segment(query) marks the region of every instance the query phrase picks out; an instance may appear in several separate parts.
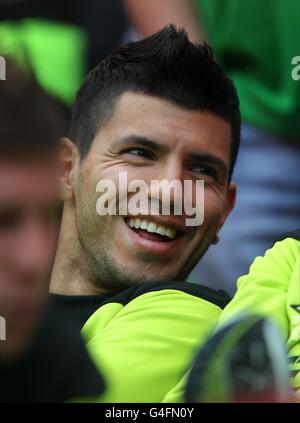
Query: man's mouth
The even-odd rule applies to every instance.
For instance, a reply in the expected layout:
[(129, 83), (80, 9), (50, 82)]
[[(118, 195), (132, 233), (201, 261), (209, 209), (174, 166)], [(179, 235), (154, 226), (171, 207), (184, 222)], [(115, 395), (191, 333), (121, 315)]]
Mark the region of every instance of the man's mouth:
[(150, 219), (145, 219), (130, 217), (125, 220), (126, 224), (135, 232), (141, 236), (152, 241), (161, 242), (169, 242), (174, 240), (178, 238), (182, 235), (181, 231), (173, 227), (155, 222)]
[(141, 216), (128, 216), (123, 220), (128, 230), (124, 232), (124, 236), (128, 243), (128, 251), (138, 254), (141, 253), (150, 254), (155, 260), (162, 261), (168, 259), (172, 259), (184, 250), (191, 235), (188, 229), (183, 225), (179, 219), (174, 216), (139, 215)]

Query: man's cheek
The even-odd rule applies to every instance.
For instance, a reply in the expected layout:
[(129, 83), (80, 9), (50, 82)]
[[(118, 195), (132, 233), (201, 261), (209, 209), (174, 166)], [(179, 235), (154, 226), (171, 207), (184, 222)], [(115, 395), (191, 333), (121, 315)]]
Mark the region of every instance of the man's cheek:
[(208, 193), (205, 193), (204, 200), (204, 220), (203, 224), (206, 225), (209, 221), (209, 224), (216, 223), (217, 226), (219, 222), (222, 219), (224, 211), (224, 202), (218, 196), (211, 192)]

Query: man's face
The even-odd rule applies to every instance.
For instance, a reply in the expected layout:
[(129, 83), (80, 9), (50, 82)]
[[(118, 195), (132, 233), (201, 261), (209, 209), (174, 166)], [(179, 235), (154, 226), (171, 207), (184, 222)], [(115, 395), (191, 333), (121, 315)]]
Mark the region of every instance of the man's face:
[[(222, 119), (208, 112), (183, 109), (165, 100), (140, 94), (125, 93), (118, 100), (112, 117), (97, 133), (88, 154), (74, 172), (74, 191), (76, 206), (76, 222), (79, 239), (88, 271), (93, 283), (104, 290), (111, 291), (143, 282), (155, 281), (184, 280), (212, 242), (234, 204), (235, 196), (235, 185), (228, 185), (230, 158), (231, 128), (229, 124)], [(118, 193), (119, 176), (120, 172), (127, 172), (128, 182), (138, 179), (144, 181), (150, 186), (152, 180), (184, 181), (191, 180), (194, 188), (189, 193), (195, 206), (196, 195), (195, 184), (197, 180), (204, 180), (204, 221), (201, 226), (185, 226), (186, 215), (154, 216), (146, 212), (136, 218), (169, 230), (169, 236), (153, 233), (154, 225), (146, 229), (129, 227), (140, 224), (131, 216), (109, 215), (101, 216), (96, 213), (96, 205), (99, 195), (96, 191), (97, 183), (102, 179), (114, 181)], [(150, 189), (149, 202), (152, 194)]]
[(0, 165), (0, 316), (6, 320), (6, 341), (0, 341), (0, 355), (6, 354), (8, 357), (19, 352), (31, 337), (34, 325), (39, 317), (47, 286), (47, 280), (55, 248), (57, 231), (53, 212), (53, 208), (57, 201), (57, 181), (54, 164), (49, 160), (24, 162), (23, 163), (1, 160)]

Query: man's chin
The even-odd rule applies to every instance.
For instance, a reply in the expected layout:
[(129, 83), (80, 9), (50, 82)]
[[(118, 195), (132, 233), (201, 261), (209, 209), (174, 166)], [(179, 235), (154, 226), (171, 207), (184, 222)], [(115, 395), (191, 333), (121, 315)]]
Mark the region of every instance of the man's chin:
[[(120, 282), (120, 288), (123, 289), (129, 288), (140, 284), (149, 283), (166, 283), (172, 281), (180, 281), (178, 274), (174, 272), (158, 272), (148, 273), (150, 272), (145, 273), (144, 270), (142, 272), (140, 269), (136, 269), (126, 275), (124, 272), (123, 278)], [(136, 275), (133, 279), (132, 275)]]

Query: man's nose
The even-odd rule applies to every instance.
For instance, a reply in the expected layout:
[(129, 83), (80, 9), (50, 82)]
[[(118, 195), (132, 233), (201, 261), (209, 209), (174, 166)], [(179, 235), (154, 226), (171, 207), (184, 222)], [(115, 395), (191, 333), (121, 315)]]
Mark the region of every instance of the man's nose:
[(160, 188), (158, 193), (157, 184), (151, 183), (151, 188), (150, 190), (152, 199), (154, 197), (159, 198), (160, 202), (164, 199), (170, 199), (170, 205), (173, 209), (174, 204), (180, 205), (183, 201), (184, 176), (183, 167), (179, 160), (173, 158), (168, 161), (159, 167), (152, 177), (154, 181), (162, 182), (159, 185)]
[(181, 160), (176, 157), (172, 157), (164, 164), (166, 165), (162, 167), (162, 178), (160, 179), (164, 179), (170, 182), (175, 181), (179, 181), (183, 184), (183, 165), (181, 162)]

